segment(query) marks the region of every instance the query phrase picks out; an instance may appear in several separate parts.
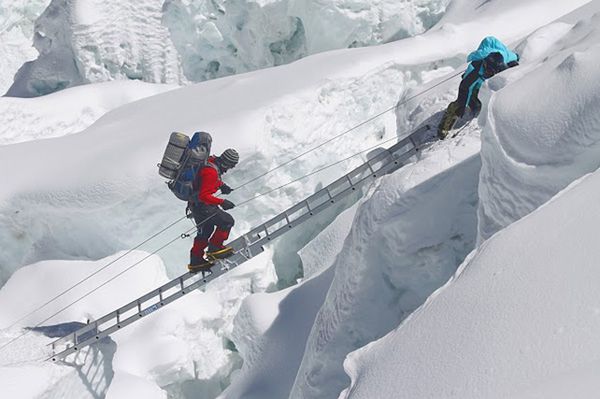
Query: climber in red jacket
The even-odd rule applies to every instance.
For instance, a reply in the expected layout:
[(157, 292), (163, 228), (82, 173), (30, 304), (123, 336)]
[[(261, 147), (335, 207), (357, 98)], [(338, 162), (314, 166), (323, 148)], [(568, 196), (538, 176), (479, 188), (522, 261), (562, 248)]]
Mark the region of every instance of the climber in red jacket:
[(205, 165), (198, 170), (193, 185), (194, 192), (198, 193), (195, 201), (187, 203), (198, 229), (190, 255), (190, 263), (188, 267), (190, 271), (209, 270), (215, 259), (221, 259), (232, 255), (233, 248), (224, 245), (224, 241), (228, 239), (230, 231), (234, 224), (234, 218), (224, 210), (232, 209), (235, 205), (229, 200), (213, 196), (219, 189), (225, 196), (234, 190), (221, 180), (221, 175), (236, 166), (240, 157), (235, 149), (227, 149), (219, 157), (211, 156)]

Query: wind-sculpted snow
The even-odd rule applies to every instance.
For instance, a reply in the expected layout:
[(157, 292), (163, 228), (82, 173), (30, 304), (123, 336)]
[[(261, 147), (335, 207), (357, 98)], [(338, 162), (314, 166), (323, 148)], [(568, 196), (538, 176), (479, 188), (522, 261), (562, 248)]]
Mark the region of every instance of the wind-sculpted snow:
[[(60, 392), (61, 387), (52, 386), (62, 379), (78, 389), (61, 397), (88, 397), (75, 392), (83, 391), (81, 384), (110, 374), (110, 381), (102, 387), (109, 397), (135, 397), (139, 392), (180, 394), (186, 382), (191, 380), (195, 390), (214, 398), (222, 389), (222, 384), (240, 360), (231, 349), (223, 349), (223, 342), (231, 332), (233, 318), (245, 297), (252, 291), (262, 291), (276, 279), (272, 268), (264, 265), (267, 252), (230, 273), (226, 281), (213, 281), (206, 292), (195, 291), (171, 305), (168, 311), (161, 311), (111, 336), (116, 345), (110, 358), (103, 362), (104, 370), (95, 368), (87, 374), (88, 364), (79, 376), (69, 368), (52, 368), (52, 362), (40, 363), (51, 355), (50, 348), (45, 346), (52, 341), (34, 332), (0, 352), (0, 382), (9, 377), (15, 392), (21, 391), (24, 396), (10, 396), (17, 398), (41, 397), (42, 392)], [(28, 266), (15, 273), (0, 292), (0, 347), (22, 332), (18, 328), (3, 329), (92, 273), (97, 273), (76, 287), (67, 294), (17, 323), (17, 326), (35, 326), (85, 294), (89, 295), (41, 325), (49, 326), (73, 321), (84, 322), (98, 318), (168, 281), (162, 261), (156, 256), (150, 257), (137, 267), (93, 292), (89, 292), (127, 268), (132, 263), (148, 256), (145, 252), (134, 252), (120, 259), (121, 253), (95, 262), (83, 261), (47, 261)], [(97, 348), (87, 348), (78, 357), (70, 360), (80, 364), (96, 353)], [(30, 386), (26, 375), (35, 373), (47, 379)], [(28, 345), (19, 354), (13, 352), (22, 345)], [(39, 387), (41, 393), (29, 394)], [(132, 394), (134, 387), (142, 391)]]
[(451, 276), (467, 254), (474, 248), (476, 232), (477, 183), (480, 164), (477, 154), (479, 147), (477, 134), (468, 135), (452, 145), (437, 147), (423, 154), (423, 158), (388, 177), (382, 179), (377, 190), (358, 210), (353, 226), (334, 264), (335, 276), (309, 336), (302, 362), (290, 398), (335, 398), (349, 382), (341, 365), (346, 354), (382, 336), (398, 325), (400, 321), (425, 301), (428, 296)]
[(317, 313), (325, 298), (335, 272), (333, 265), (336, 256), (343, 248), (344, 241), (359, 204), (355, 205), (343, 213), (301, 251), (302, 262), (305, 271), (310, 271), (312, 275), (299, 284), (275, 293), (262, 293), (249, 296), (244, 303), (235, 319), (232, 339), (244, 361), (242, 368), (236, 376), (234, 383), (219, 398), (230, 398), (259, 399), (288, 397), (302, 359), (308, 337)]
[(486, 238), (540, 206), (575, 179), (598, 168), (600, 155), (600, 71), (597, 66), (600, 61), (600, 13), (578, 23), (567, 30), (564, 22), (548, 27), (534, 34), (521, 45), (527, 65), (506, 74), (510, 84), (490, 100), (488, 122), (483, 134), (482, 152), (483, 162), (480, 189), (481, 200), (479, 230), (482, 239)]
[[(122, 105), (166, 91), (174, 89), (178, 86), (153, 84), (135, 81), (111, 82), (80, 86), (37, 98), (27, 99), (7, 97), (0, 97), (0, 145), (5, 145), (41, 139), (64, 136), (83, 131), (107, 112)], [(81, 102), (82, 97), (87, 100)]]
[(378, 341), (373, 342), (350, 355), (343, 364), (353, 382), (339, 398), (348, 399), (395, 398), (401, 399), (428, 398), (498, 399), (503, 398), (533, 399), (594, 398), (599, 390), (600, 345), (597, 338), (600, 333), (600, 290), (599, 246), (597, 231), (600, 220), (598, 205), (600, 198), (600, 173), (596, 172), (573, 184), (544, 206), (506, 228), (485, 242), (460, 268), (455, 277), (433, 295), (399, 327)]
[(6, 0), (0, 0), (0, 95), (4, 94), (12, 84), (14, 76), (23, 63), (27, 61), (34, 60), (38, 54), (31, 46), (34, 28), (34, 21), (40, 16), (51, 0), (26, 0), (22, 1)]
[(176, 0), (146, 0), (139, 2), (88, 0), (54, 0), (36, 23), (34, 45), (40, 54), (37, 60), (23, 66), (7, 95), (14, 96), (36, 96), (83, 83), (122, 79), (140, 79), (148, 82), (183, 84), (190, 81), (196, 82), (287, 63), (317, 52), (339, 48), (366, 46), (411, 36), (424, 32), (442, 16), (449, 0), (415, 0), (400, 2), (389, 0), (366, 2), (331, 0), (319, 2), (304, 0), (247, 1), (243, 0), (224, 1), (193, 0), (184, 2)]

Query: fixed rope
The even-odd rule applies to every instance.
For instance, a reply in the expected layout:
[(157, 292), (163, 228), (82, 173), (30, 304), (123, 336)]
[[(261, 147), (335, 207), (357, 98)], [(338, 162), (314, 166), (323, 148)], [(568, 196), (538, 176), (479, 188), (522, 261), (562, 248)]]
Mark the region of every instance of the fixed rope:
[[(395, 109), (462, 74), (463, 70), (446, 78), (432, 86), (401, 101), (389, 108), (373, 116), (316, 146), (309, 149), (249, 180), (234, 189), (238, 189), (258, 180), (265, 176), (322, 147), (340, 138)], [(8, 328), (12, 328), (18, 323), (37, 312), (91, 278), (161, 234), (188, 217), (183, 216), (127, 251), (120, 256), (84, 278), (12, 323)], [(176, 238), (171, 240), (159, 248), (133, 264), (92, 290), (34, 326), (35, 328), (40, 326), (120, 276), (181, 238), (184, 238), (198, 230), (196, 225)], [(238, 204), (238, 207), (286, 187), (301, 180), (337, 165), (361, 154), (376, 148), (386, 143), (398, 139), (395, 137), (379, 143), (376, 145), (360, 151), (340, 160), (265, 192), (254, 196)], [(0, 351), (17, 340), (28, 334), (31, 330), (25, 332), (0, 347)], [(204, 219), (201, 224), (213, 217), (217, 213), (213, 213)], [(457, 134), (469, 124), (460, 129)]]
[[(0, 346), (0, 351), (7, 347), (13, 343), (29, 334), (32, 330), (41, 326), (72, 306), (78, 303), (125, 273), (180, 239), (189, 236), (197, 231), (198, 227), (196, 225), (160, 247), (124, 269), (104, 282), (73, 301), (66, 305), (31, 328)], [(268, 191), (257, 195), (236, 205), (240, 207), (246, 205), (259, 198), (281, 189), (308, 177), (346, 161), (363, 153), (378, 147), (385, 143), (398, 139), (395, 137), (379, 143), (376, 145), (355, 153), (348, 157), (325, 166)], [(217, 214), (215, 212), (203, 219), (198, 225), (202, 224)], [(86, 279), (90, 278), (101, 270), (105, 267), (88, 276)], [(116, 263), (115, 260), (108, 264)], [(52, 301), (47, 301), (46, 305), (50, 303)], [(74, 288), (79, 283), (69, 289)]]
[(305, 151), (284, 162), (249, 180), (235, 189), (241, 188), (251, 183), (256, 181), (269, 174), (316, 150), (349, 133), (382, 116), (387, 113), (397, 109), (399, 107), (437, 87), (464, 73), (464, 69), (446, 78), (432, 86), (399, 102), (395, 105), (373, 116), (358, 124), (335, 136), (325, 141), (320, 144)]

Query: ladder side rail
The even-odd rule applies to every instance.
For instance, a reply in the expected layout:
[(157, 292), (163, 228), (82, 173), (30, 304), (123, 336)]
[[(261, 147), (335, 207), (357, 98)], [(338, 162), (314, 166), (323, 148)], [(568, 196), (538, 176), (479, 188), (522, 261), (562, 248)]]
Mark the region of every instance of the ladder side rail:
[[(369, 180), (374, 179), (380, 176), (387, 174), (389, 170), (393, 169), (416, 153), (416, 148), (413, 148), (403, 154), (398, 158), (392, 159), (386, 166), (376, 170), (374, 174), (370, 174), (364, 177), (359, 181), (354, 183), (354, 186), (348, 188), (331, 197), (331, 199), (327, 202), (323, 203), (312, 209), (312, 212), (303, 215), (295, 221), (295, 225), (298, 225), (320, 212), (326, 209), (334, 203), (339, 201), (344, 197), (355, 191), (355, 189)], [(269, 233), (269, 237), (265, 237), (258, 241), (252, 244), (252, 246), (263, 245), (276, 238), (282, 235), (289, 230), (285, 226)]]
[(185, 281), (195, 276), (196, 275), (188, 272), (172, 280), (160, 287), (151, 291), (121, 307), (105, 315), (91, 323), (84, 326), (74, 332), (75, 335), (71, 334), (54, 341), (53, 344), (58, 345), (64, 342), (73, 342), (72, 336), (79, 337), (91, 331), (95, 330), (99, 326), (103, 325), (112, 320), (115, 319), (129, 311), (138, 307), (139, 302), (145, 302), (154, 298), (159, 297), (167, 291), (179, 285), (181, 280)]
[[(251, 230), (247, 235), (255, 235), (260, 236), (260, 234), (270, 227), (285, 220), (287, 215), (292, 215), (302, 209), (306, 209), (307, 213), (311, 213), (312, 209), (310, 203), (319, 199), (323, 200), (316, 205), (318, 206), (329, 201), (328, 191), (334, 193), (331, 195), (336, 196), (335, 190), (337, 186), (347, 184), (357, 186), (353, 183), (353, 177), (359, 176), (369, 169), (369, 165), (378, 162), (382, 163), (381, 167), (374, 169), (375, 174), (378, 172), (397, 155), (395, 153), (412, 143), (411, 137), (419, 133), (424, 129), (428, 130), (430, 129), (426, 126), (418, 129), (410, 135), (405, 137), (388, 149), (383, 151), (340, 178), (314, 193), (302, 201), (284, 211)], [(254, 241), (250, 243), (253, 245), (261, 245), (265, 243), (261, 237), (259, 241)], [(297, 218), (291, 218), (290, 223), (297, 223)], [(304, 214), (300, 214), (298, 218), (304, 216)], [(411, 151), (409, 149), (403, 152)]]
[[(239, 237), (230, 244), (237, 250), (247, 249), (250, 257), (238, 255), (231, 260), (229, 268), (216, 271), (206, 278), (202, 278), (165, 298), (161, 298), (166, 291), (197, 275), (188, 272), (122, 307), (70, 334), (51, 343), (54, 347), (63, 342), (74, 342), (80, 336), (113, 319), (118, 321), (114, 325), (102, 331), (97, 331), (95, 336), (75, 345), (56, 355), (54, 357), (63, 357), (95, 341), (101, 337), (107, 336), (122, 327), (132, 323), (144, 316), (149, 314), (182, 296), (182, 290), (190, 291), (214, 279), (263, 251), (262, 245), (280, 236), (293, 227), (288, 217), (290, 210), (298, 211), (304, 208), (308, 210), (297, 218), (293, 220), (294, 225), (302, 223), (352, 192), (366, 181), (390, 172), (402, 166), (402, 162), (415, 154), (418, 150), (411, 137), (421, 131), (419, 129), (392, 146), (307, 198), (266, 222), (250, 231), (246, 236), (251, 233), (259, 237), (259, 232), (265, 231), (269, 223), (274, 224), (287, 219), (288, 223), (272, 232), (266, 237), (262, 237), (247, 246), (244, 236)], [(149, 306), (132, 316), (123, 320), (118, 320), (120, 315), (155, 297), (159, 297), (159, 302)], [(329, 189), (343, 183), (349, 182), (348, 187), (332, 196)], [(323, 201), (315, 207), (310, 206), (310, 199), (321, 198), (327, 193), (327, 201)], [(352, 176), (363, 174), (366, 166), (372, 173), (353, 182)], [(403, 152), (399, 155), (395, 154), (409, 143), (413, 145), (412, 149)], [(374, 161), (382, 161), (382, 166), (376, 170), (371, 166)], [(256, 254), (251, 253), (256, 249)], [(72, 351), (63, 356), (67, 351)]]
[(52, 360), (63, 358), (87, 346), (96, 342), (105, 337), (109, 336), (120, 329), (137, 321), (149, 315), (175, 301), (190, 292), (221, 275), (218, 273), (214, 273), (210, 275), (199, 279), (193, 283), (185, 287), (184, 291), (179, 291), (163, 298), (161, 302), (154, 303), (144, 308), (139, 312), (99, 332), (93, 336), (85, 340), (80, 342), (76, 345), (68, 347), (62, 351), (52, 356)]

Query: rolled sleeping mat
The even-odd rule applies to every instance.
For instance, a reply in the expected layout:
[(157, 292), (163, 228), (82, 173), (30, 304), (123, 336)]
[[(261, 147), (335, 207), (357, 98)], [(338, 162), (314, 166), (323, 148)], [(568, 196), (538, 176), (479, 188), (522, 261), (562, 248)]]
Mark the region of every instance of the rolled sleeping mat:
[(161, 162), (159, 166), (159, 175), (168, 179), (175, 179), (184, 153), (190, 140), (188, 136), (182, 133), (176, 132), (171, 133), (169, 141), (167, 145)]

